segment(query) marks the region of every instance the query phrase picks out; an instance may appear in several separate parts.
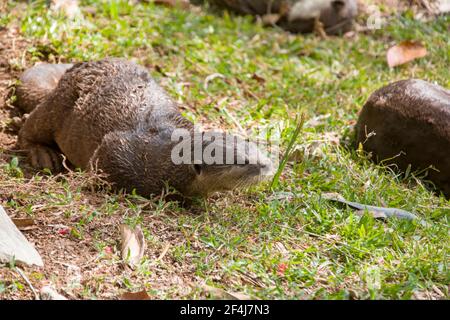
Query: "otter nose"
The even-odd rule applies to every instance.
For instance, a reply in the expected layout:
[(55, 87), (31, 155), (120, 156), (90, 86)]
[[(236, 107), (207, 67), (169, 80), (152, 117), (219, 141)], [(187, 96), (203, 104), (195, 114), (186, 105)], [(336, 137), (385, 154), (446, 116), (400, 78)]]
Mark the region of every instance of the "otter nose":
[(260, 174), (265, 175), (269, 175), (269, 176), (273, 174), (274, 169), (272, 163), (268, 161), (269, 162), (263, 162), (259, 164), (260, 172)]

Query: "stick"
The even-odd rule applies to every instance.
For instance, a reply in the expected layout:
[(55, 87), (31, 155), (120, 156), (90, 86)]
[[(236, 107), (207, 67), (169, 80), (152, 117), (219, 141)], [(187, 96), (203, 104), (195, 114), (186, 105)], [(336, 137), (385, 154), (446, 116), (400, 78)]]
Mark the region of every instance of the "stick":
[(29, 280), (23, 272), (19, 267), (14, 268), (16, 269), (17, 273), (23, 278), (30, 288), (35, 296), (35, 300), (40, 300), (40, 298), (33, 286)]

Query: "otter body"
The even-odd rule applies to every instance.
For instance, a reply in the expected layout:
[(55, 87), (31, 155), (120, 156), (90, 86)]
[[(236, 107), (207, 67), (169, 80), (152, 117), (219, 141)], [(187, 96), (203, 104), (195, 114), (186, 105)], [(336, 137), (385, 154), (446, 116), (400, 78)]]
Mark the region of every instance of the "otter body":
[(431, 166), (440, 171), (430, 170), (427, 178), (434, 182), (443, 191), (446, 196), (450, 197), (450, 91), (422, 80), (411, 79), (396, 82), (388, 85), (374, 92), (364, 106), (360, 114), (356, 127), (357, 143), (362, 143), (365, 150), (373, 153), (376, 161), (383, 161), (388, 164), (396, 164), (399, 169), (405, 171), (410, 164), (413, 170), (425, 169)]
[[(171, 160), (171, 151), (176, 144), (170, 140), (174, 130), (182, 128), (189, 132), (193, 132), (194, 128), (193, 124), (181, 116), (177, 105), (153, 79), (145, 68), (122, 59), (106, 59), (98, 61), (61, 66), (55, 65), (39, 65), (25, 72), (21, 79), (22, 84), (18, 89), (18, 104), (27, 110), (32, 99), (26, 93), (27, 88), (34, 86), (29, 92), (36, 100), (36, 106), (27, 119), (19, 133), (19, 145), (28, 151), (32, 165), (37, 168), (49, 168), (55, 171), (61, 170), (61, 152), (75, 166), (84, 169), (98, 169), (107, 174), (109, 180), (117, 187), (130, 191), (134, 189), (139, 193), (146, 196), (160, 192), (167, 184), (188, 195), (206, 195), (215, 191), (231, 189), (241, 180), (257, 182), (263, 169), (266, 171), (271, 161), (261, 156), (261, 162), (244, 167), (238, 172), (232, 170), (235, 166), (216, 166), (203, 163), (191, 164), (174, 164)], [(220, 175), (224, 179), (223, 184), (208, 181)], [(40, 86), (46, 89), (46, 95), (35, 93), (41, 91)], [(50, 83), (57, 83), (52, 90), (48, 90)]]
[(336, 35), (350, 30), (354, 19), (356, 17), (358, 9), (356, 0), (208, 0), (218, 6), (229, 9), (241, 14), (246, 14), (259, 16), (263, 16), (267, 14), (277, 14), (281, 16), (277, 23), (280, 27), (291, 32), (302, 33), (308, 33), (313, 31), (315, 27), (315, 20), (317, 19), (322, 23), (324, 30), (327, 34)]

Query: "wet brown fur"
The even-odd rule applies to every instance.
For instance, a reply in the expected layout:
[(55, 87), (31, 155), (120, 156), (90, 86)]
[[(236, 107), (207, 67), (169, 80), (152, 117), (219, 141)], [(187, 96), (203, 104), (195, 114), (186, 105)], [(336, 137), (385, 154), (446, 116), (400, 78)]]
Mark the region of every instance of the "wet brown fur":
[[(315, 18), (310, 18), (306, 19), (300, 18), (287, 20), (288, 13), (298, 0), (209, 0), (218, 6), (230, 9), (238, 13), (262, 16), (269, 14), (277, 14), (281, 16), (277, 23), (280, 27), (291, 32), (300, 33), (306, 33), (313, 32), (315, 27)], [(353, 24), (353, 20), (357, 14), (357, 4), (356, 0), (329, 0), (327, 5), (321, 11), (319, 19), (323, 26), (325, 32), (330, 35), (337, 35), (349, 31)]]
[[(28, 151), (32, 165), (37, 168), (49, 168), (55, 171), (61, 170), (61, 152), (74, 166), (84, 169), (98, 169), (107, 174), (109, 180), (118, 188), (123, 188), (129, 191), (134, 189), (142, 195), (158, 194), (167, 185), (175, 188), (187, 195), (206, 195), (215, 191), (231, 189), (242, 184), (242, 180), (249, 182), (256, 182), (254, 170), (241, 170), (238, 175), (233, 176), (229, 173), (233, 166), (200, 167), (189, 164), (175, 165), (171, 160), (171, 151), (175, 143), (171, 142), (171, 134), (175, 128), (184, 128), (192, 132), (193, 124), (181, 116), (176, 104), (152, 78), (146, 69), (127, 60), (111, 58), (98, 61), (80, 63), (62, 66), (44, 65), (26, 72), (21, 78), (22, 84), (18, 89), (18, 104), (26, 111), (33, 109), (33, 100), (36, 107), (28, 117), (19, 133), (19, 145)], [(214, 183), (213, 175), (220, 176), (222, 180)]]

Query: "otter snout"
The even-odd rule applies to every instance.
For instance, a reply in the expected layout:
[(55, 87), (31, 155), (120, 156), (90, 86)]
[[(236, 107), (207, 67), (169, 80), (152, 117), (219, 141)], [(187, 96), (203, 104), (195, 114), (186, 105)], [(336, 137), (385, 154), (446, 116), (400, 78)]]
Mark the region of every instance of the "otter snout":
[(269, 177), (273, 175), (275, 170), (273, 161), (261, 151), (256, 144), (250, 142), (246, 162), (247, 160), (250, 166), (249, 169), (250, 172), (253, 169), (257, 175), (261, 176), (262, 178)]
[(275, 167), (272, 161), (268, 158), (267, 159), (259, 164), (260, 175), (267, 178), (273, 176), (275, 173)]
[[(216, 191), (227, 190), (254, 185), (265, 180), (274, 174), (274, 165), (271, 159), (263, 152), (259, 149), (258, 145), (250, 141), (242, 139), (236, 136), (229, 135), (224, 139), (218, 139), (204, 143), (203, 150), (207, 155), (197, 164), (193, 165), (193, 172), (195, 172), (195, 177), (190, 188), (201, 194), (208, 194)], [(213, 152), (210, 160), (208, 157), (210, 154), (209, 150), (224, 150), (219, 154)]]

